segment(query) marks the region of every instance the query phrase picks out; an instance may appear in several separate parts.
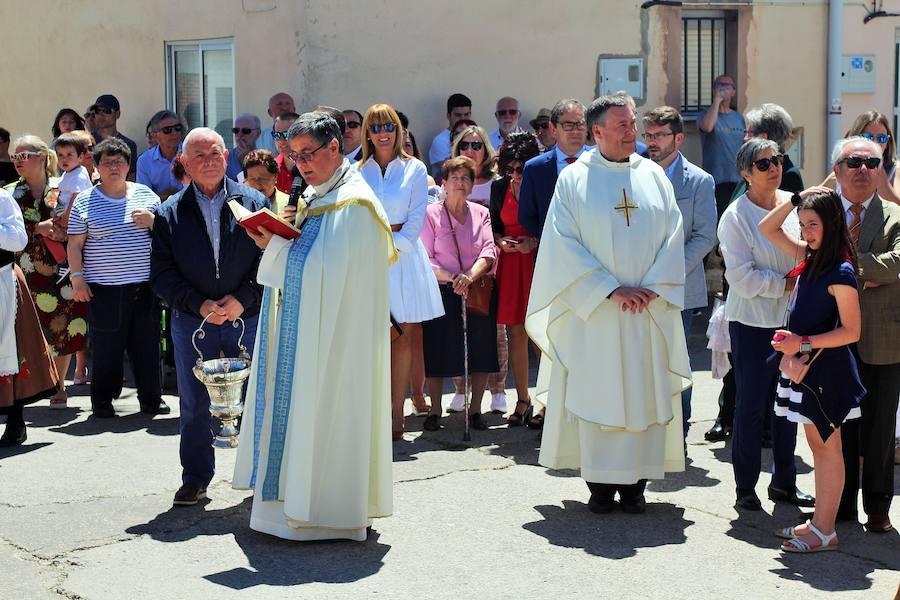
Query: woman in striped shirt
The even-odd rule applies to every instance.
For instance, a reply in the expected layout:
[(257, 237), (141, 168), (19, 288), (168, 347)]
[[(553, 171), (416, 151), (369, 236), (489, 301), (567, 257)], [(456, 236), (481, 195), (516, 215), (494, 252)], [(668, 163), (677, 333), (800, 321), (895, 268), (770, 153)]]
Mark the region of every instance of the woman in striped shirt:
[(68, 225), (69, 240), (68, 255), (75, 300), (89, 303), (94, 354), (91, 399), (93, 414), (98, 417), (115, 417), (112, 400), (121, 394), (123, 371), (123, 353), (127, 350), (132, 362), (141, 411), (150, 414), (167, 414), (169, 409), (162, 400), (158, 366), (160, 335), (157, 302), (149, 284), (151, 239), (150, 232), (160, 200), (151, 189), (143, 185), (126, 181), (131, 158), (128, 146), (120, 140), (112, 138), (99, 143), (93, 151), (93, 158), (103, 182), (79, 194), (75, 199)]

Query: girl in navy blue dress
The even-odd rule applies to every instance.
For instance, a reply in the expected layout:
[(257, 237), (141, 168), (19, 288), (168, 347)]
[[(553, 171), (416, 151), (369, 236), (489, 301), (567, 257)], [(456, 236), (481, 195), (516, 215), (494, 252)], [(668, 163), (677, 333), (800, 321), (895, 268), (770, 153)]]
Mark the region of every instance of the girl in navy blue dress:
[[(781, 547), (783, 551), (801, 553), (835, 550), (838, 546), (835, 519), (844, 483), (844, 467), (839, 429), (845, 420), (859, 417), (859, 402), (865, 394), (850, 346), (860, 338), (861, 320), (856, 278), (855, 254), (846, 223), (841, 198), (828, 188), (815, 187), (794, 195), (791, 202), (778, 205), (759, 223), (760, 231), (785, 254), (806, 258), (785, 277), (795, 278), (795, 287), (786, 328), (777, 332), (772, 344), (778, 354), (772, 360), (793, 356), (811, 365), (801, 382), (792, 381), (783, 371), (779, 383), (775, 411), (778, 416), (804, 425), (806, 437), (813, 454), (815, 471), (816, 505), (813, 517), (802, 525), (780, 529), (775, 534), (786, 540)], [(795, 239), (781, 229), (781, 224), (796, 205), (803, 239)]]

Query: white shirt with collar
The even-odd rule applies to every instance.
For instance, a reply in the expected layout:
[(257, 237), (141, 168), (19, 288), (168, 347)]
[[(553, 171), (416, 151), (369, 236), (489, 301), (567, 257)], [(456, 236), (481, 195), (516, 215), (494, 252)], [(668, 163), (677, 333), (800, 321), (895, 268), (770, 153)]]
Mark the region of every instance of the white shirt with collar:
[[(844, 209), (846, 222), (849, 226), (853, 219), (853, 213), (849, 210), (853, 203), (848, 200), (841, 193), (841, 200)], [(860, 220), (864, 219), (865, 214), (870, 204), (875, 197), (874, 193), (873, 196), (862, 203), (863, 209), (860, 215)]]

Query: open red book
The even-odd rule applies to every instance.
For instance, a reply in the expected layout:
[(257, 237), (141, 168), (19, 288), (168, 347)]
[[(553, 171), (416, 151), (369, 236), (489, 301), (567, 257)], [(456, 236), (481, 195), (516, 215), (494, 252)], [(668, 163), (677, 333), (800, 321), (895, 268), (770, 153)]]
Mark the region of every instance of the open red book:
[(254, 212), (250, 212), (236, 200), (229, 200), (228, 205), (236, 219), (239, 225), (248, 230), (257, 233), (258, 227), (263, 227), (274, 234), (286, 239), (293, 239), (299, 237), (300, 231), (291, 225), (288, 221), (277, 215), (267, 208), (263, 208)]

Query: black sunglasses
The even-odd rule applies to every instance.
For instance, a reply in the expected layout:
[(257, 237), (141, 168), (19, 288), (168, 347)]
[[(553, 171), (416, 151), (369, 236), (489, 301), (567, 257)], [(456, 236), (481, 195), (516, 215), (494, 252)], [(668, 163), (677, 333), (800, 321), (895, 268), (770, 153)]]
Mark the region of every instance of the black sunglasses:
[(459, 151), (464, 151), (470, 148), (474, 151), (480, 151), (484, 146), (483, 142), (479, 141), (470, 142), (464, 141), (460, 141), (458, 144)]
[(175, 125), (167, 126), (160, 128), (160, 131), (165, 134), (169, 134), (173, 132), (173, 131), (180, 132), (183, 130), (183, 126), (180, 123)]
[(783, 163), (784, 157), (781, 155), (775, 155), (769, 158), (763, 158), (752, 162), (757, 168), (757, 169), (764, 172), (768, 170), (771, 165), (779, 166)]
[(285, 142), (288, 138), (288, 131), (282, 132), (271, 131), (271, 134), (274, 140), (285, 140)]
[(549, 121), (542, 121), (544, 122), (539, 122), (534, 124), (534, 128), (535, 130), (542, 129), (548, 129), (549, 127)]
[(100, 113), (108, 115), (114, 113), (112, 112), (116, 112), (111, 108), (96, 106), (94, 110), (95, 113)]
[(356, 121), (346, 121), (345, 126), (346, 124), (346, 128), (353, 129), (359, 128), (361, 125), (361, 123)]
[(241, 133), (245, 135), (251, 134), (254, 130), (255, 132), (256, 128), (239, 128), (235, 127), (233, 128), (232, 129), (232, 133), (235, 134)]
[(858, 169), (864, 164), (870, 171), (878, 168), (881, 162), (881, 158), (875, 157), (867, 157), (867, 158), (856, 156), (850, 156), (842, 160), (850, 169)]
[(516, 167), (508, 167), (505, 169), (505, 173), (507, 176), (511, 176), (512, 174), (516, 174), (520, 175), (524, 173), (524, 168), (523, 166), (520, 166)]

